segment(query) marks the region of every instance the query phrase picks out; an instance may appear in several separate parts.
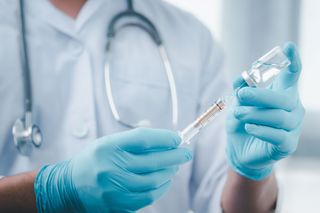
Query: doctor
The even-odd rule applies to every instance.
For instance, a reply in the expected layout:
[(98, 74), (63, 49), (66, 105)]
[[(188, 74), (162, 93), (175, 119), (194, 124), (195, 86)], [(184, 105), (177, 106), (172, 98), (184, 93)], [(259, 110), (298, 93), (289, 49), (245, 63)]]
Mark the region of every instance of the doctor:
[[(237, 98), (227, 118), (227, 131), (224, 130), (223, 115), (203, 131), (196, 141), (186, 147), (179, 146), (181, 140), (174, 130), (183, 128), (210, 105), (228, 87), (225, 72), (221, 71), (221, 52), (218, 44), (213, 41), (208, 30), (190, 15), (160, 0), (136, 0), (133, 5), (123, 0), (40, 0), (24, 1), (22, 15), (19, 19), (19, 1), (1, 0), (0, 5), (0, 121), (0, 175), (5, 176), (0, 181), (0, 210), (12, 211), (67, 212), (130, 212), (138, 210), (142, 212), (186, 212), (190, 209), (197, 212), (269, 212), (275, 209), (278, 191), (272, 167), (277, 161), (290, 155), (297, 148), (304, 111), (298, 95), (297, 84), (301, 68), (300, 60), (295, 46), (290, 43), (283, 48), (291, 63), (289, 68), (284, 70), (269, 89), (243, 87), (236, 93)], [(107, 28), (112, 18), (129, 7), (151, 20), (152, 25), (136, 26), (142, 19), (135, 17), (126, 17), (118, 22), (116, 27), (122, 28), (112, 40), (110, 54), (106, 54)], [(34, 125), (34, 145), (26, 151), (13, 137), (12, 128), (17, 118), (22, 118), (20, 128), (31, 120)], [(26, 66), (29, 65), (32, 103), (32, 114), (25, 115), (31, 101), (27, 101)], [(157, 37), (151, 37), (155, 32), (154, 25), (159, 32), (164, 49), (157, 51)], [(130, 126), (148, 126), (153, 128), (137, 128), (130, 131)], [(25, 20), (25, 29), (20, 25)], [(24, 33), (25, 44), (21, 38)], [(241, 83), (235, 81), (235, 87)], [(165, 56), (170, 60), (169, 66)], [(14, 133), (19, 132), (16, 126)]]

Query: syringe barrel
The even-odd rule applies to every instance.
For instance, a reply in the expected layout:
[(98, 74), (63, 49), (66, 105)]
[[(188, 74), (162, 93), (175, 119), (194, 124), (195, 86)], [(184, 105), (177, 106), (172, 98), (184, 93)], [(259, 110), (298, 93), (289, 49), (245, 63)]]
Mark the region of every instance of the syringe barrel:
[(201, 128), (196, 128), (195, 126), (195, 122), (191, 124), (181, 131), (180, 130), (179, 134), (182, 140), (182, 144), (186, 143), (189, 144), (191, 139), (199, 133), (200, 129)]
[(182, 139), (182, 144), (185, 143), (189, 143), (191, 139), (199, 133), (201, 129), (205, 127), (210, 121), (214, 119), (215, 116), (225, 108), (225, 104), (224, 99), (218, 99), (218, 101), (214, 104), (205, 112), (198, 117), (194, 122), (189, 125), (179, 133), (179, 134)]

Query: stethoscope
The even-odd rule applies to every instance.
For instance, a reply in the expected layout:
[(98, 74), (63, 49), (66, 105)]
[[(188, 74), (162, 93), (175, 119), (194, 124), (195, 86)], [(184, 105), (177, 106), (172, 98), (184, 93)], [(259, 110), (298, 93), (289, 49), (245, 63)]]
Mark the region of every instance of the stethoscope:
[[(138, 27), (147, 33), (157, 46), (169, 84), (171, 98), (172, 118), (172, 128), (176, 129), (178, 121), (178, 100), (176, 86), (171, 64), (166, 50), (161, 37), (156, 27), (148, 18), (134, 10), (133, 4), (133, 0), (127, 0), (127, 9), (119, 13), (112, 18), (107, 28), (106, 61), (104, 69), (105, 86), (105, 90), (112, 115), (116, 121), (128, 128), (134, 128), (142, 126), (151, 126), (150, 121), (146, 119), (143, 119), (136, 123), (129, 123), (122, 120), (116, 105), (116, 103), (112, 92), (112, 88), (110, 76), (110, 65), (107, 58), (110, 58), (112, 43), (114, 40), (117, 33), (122, 29), (129, 27)], [(32, 122), (32, 94), (31, 75), (28, 54), (28, 44), (26, 38), (26, 27), (24, 5), (24, 0), (19, 0), (21, 45), (21, 49), (22, 55), (21, 60), (23, 75), (24, 103), (24, 113), (23, 117), (16, 120), (12, 129), (12, 133), (15, 145), (22, 155), (30, 155), (33, 146), (38, 147), (42, 144), (43, 139), (40, 128)], [(118, 25), (119, 21), (124, 18), (135, 18), (136, 21), (132, 21), (124, 23)]]

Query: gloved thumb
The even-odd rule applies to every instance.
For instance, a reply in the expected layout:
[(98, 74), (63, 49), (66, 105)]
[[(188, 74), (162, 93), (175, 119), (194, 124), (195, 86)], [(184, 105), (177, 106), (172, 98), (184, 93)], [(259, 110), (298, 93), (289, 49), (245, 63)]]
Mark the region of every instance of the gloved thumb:
[(295, 85), (298, 81), (301, 71), (302, 68), (301, 61), (296, 45), (292, 42), (289, 42), (284, 45), (283, 51), (286, 56), (287, 56), (291, 63), (288, 68), (282, 71), (273, 86), (274, 86), (275, 89), (286, 89)]

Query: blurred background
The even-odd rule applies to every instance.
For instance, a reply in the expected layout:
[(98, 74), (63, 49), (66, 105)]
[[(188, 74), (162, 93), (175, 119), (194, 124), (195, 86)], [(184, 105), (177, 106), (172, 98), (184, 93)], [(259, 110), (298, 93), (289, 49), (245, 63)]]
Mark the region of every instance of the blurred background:
[(303, 103), (306, 109), (306, 117), (304, 121), (302, 137), (297, 152), (289, 159), (282, 161), (277, 167), (277, 176), (279, 180), (281, 199), (280, 213), (311, 212), (320, 212), (320, 94), (320, 83), (317, 82), (320, 77), (320, 53), (318, 53), (320, 49), (320, 1), (306, 0), (236, 0), (166, 0), (195, 15), (211, 30), (214, 37), (224, 46), (225, 60), (225, 70), (235, 77), (242, 71), (250, 66), (253, 61), (275, 46), (282, 45), (289, 40), (294, 41), (299, 46), (303, 64), (303, 71), (300, 80), (300, 92)]

